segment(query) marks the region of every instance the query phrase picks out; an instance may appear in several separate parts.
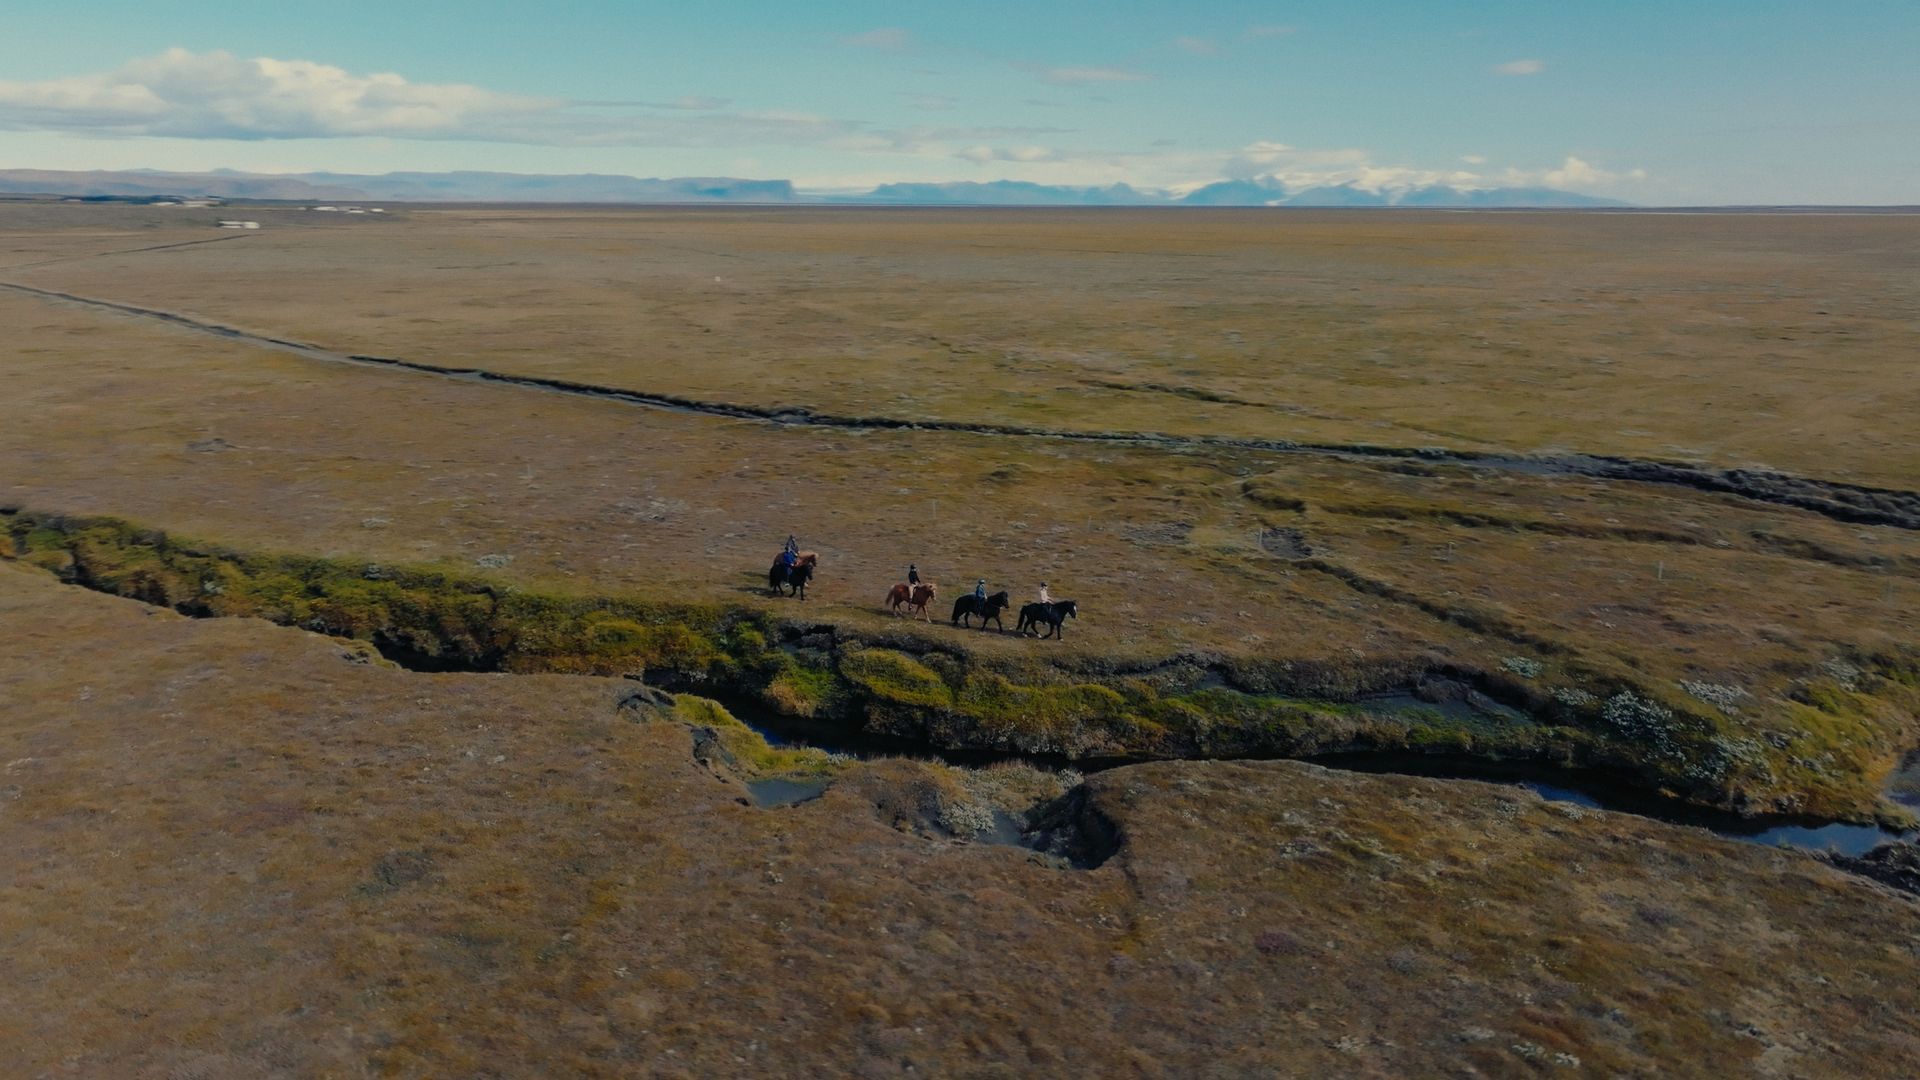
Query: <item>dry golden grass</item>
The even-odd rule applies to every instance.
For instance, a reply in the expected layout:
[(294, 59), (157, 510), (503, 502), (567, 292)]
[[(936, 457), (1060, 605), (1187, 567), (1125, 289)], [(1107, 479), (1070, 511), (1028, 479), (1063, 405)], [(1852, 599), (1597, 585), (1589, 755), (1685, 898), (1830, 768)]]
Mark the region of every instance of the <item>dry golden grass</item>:
[(1631, 215), (1180, 211), (420, 209), (374, 221), (262, 208), (263, 231), (236, 241), (89, 259), (72, 256), (209, 237), (210, 217), (198, 211), (0, 206), (0, 273), (14, 280), (176, 310), (343, 349), (736, 402), (813, 406), (833, 413), (1520, 451), (1567, 450), (1688, 459), (1910, 488), (1920, 466), (1910, 418), (1920, 413), (1920, 216)]
[(1898, 1076), (1919, 1054), (1920, 906), (1814, 860), (1482, 785), (1339, 774), (1294, 764), (1166, 764), (1109, 771), (1088, 782), (1092, 806), (1118, 826), (1125, 845), (1098, 870), (1070, 871), (1022, 849), (956, 844), (888, 824), (951, 781), (902, 762), (852, 766), (821, 800), (771, 812), (744, 805), (741, 784), (694, 762), (686, 726), (615, 706), (624, 683), (573, 676), (418, 675), (351, 661), (340, 642), (247, 620), (194, 620), (58, 585), (40, 572), (0, 564), (0, 635), (34, 645), (0, 654), (0, 970), (0, 1073), (89, 1077), (811, 1075), (1435, 1075), (1439, 1074)]

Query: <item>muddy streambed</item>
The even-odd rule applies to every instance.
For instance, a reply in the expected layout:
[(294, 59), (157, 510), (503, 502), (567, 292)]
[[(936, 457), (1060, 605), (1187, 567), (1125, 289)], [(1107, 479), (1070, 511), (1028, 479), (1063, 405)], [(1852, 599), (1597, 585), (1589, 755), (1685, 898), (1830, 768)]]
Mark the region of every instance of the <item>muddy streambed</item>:
[[(1326, 767), (1359, 772), (1500, 783), (1524, 788), (1550, 801), (1637, 815), (1676, 825), (1699, 827), (1730, 839), (1768, 846), (1784, 846), (1815, 853), (1863, 854), (1884, 843), (1920, 837), (1920, 831), (1903, 832), (1876, 826), (1780, 816), (1749, 817), (1697, 807), (1613, 781), (1601, 774), (1523, 762), (1503, 762), (1439, 755), (1361, 751), (1313, 756), (1304, 760)], [(960, 767), (976, 768), (1014, 760), (1041, 768), (1093, 772), (1147, 760), (1128, 758), (1079, 759), (981, 750), (944, 750), (907, 740), (837, 730), (833, 726), (785, 716), (744, 698), (719, 696), (728, 711), (775, 746), (802, 745), (857, 757), (893, 755), (936, 759)], [(788, 805), (819, 796), (827, 781), (762, 780), (749, 785), (756, 802), (764, 806)], [(1915, 753), (1890, 777), (1886, 790), (1890, 799), (1920, 815), (1920, 752)], [(1010, 818), (997, 824), (1003, 842), (1018, 842), (1018, 824)], [(1401, 702), (1382, 699), (1368, 703), (1390, 710)]]

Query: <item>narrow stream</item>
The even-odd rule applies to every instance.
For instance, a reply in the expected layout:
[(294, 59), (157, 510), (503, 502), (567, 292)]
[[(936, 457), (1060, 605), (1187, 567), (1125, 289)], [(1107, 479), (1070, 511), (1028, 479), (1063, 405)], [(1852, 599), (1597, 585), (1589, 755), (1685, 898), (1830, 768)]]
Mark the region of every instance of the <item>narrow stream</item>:
[[(1863, 854), (1884, 843), (1920, 837), (1920, 831), (1901, 832), (1876, 826), (1774, 816), (1753, 818), (1695, 806), (1628, 787), (1601, 775), (1526, 763), (1360, 750), (1303, 759), (1320, 766), (1356, 772), (1497, 783), (1523, 788), (1551, 801), (1635, 815), (1677, 825), (1699, 827), (1733, 840), (1767, 846), (1783, 846), (1815, 853)], [(802, 745), (857, 757), (894, 755), (937, 759), (956, 766), (975, 768), (1012, 760), (1048, 769), (1074, 768), (1084, 773), (1144, 762), (1149, 759), (1073, 759), (984, 750), (941, 751), (912, 741), (845, 732), (828, 725), (782, 715), (739, 697), (718, 697), (730, 713), (775, 746)], [(1886, 791), (1890, 799), (1920, 814), (1920, 752), (1915, 752), (1891, 778)], [(781, 802), (799, 801), (783, 787), (773, 797)]]
[[(1404, 754), (1359, 753), (1328, 756), (1314, 760), (1317, 764), (1360, 772), (1397, 774), (1442, 779), (1463, 779), (1508, 784), (1530, 790), (1547, 800), (1636, 815), (1678, 825), (1702, 828), (1729, 839), (1767, 846), (1785, 846), (1807, 851), (1860, 855), (1884, 843), (1920, 836), (1914, 831), (1902, 832), (1868, 824), (1841, 823), (1780, 816), (1747, 817), (1683, 803), (1611, 782), (1603, 777), (1568, 770), (1548, 769), (1517, 762), (1495, 762)], [(1889, 798), (1920, 813), (1920, 795), (1904, 793), (1897, 783), (1888, 785)], [(1897, 776), (1920, 766), (1920, 754), (1916, 754)]]

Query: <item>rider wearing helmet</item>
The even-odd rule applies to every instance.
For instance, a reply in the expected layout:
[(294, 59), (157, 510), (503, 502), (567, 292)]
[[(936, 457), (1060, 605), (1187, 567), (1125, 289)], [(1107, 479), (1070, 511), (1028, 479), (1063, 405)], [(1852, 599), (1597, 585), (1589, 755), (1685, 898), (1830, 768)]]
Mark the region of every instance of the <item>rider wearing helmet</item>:
[(1041, 581), (1038, 591), (1038, 602), (1042, 604), (1051, 605), (1052, 601), (1047, 584)]
[(985, 578), (981, 578), (977, 582), (974, 595), (978, 600), (983, 601), (987, 598), (987, 590)]
[(917, 586), (921, 580), (917, 570), (917, 565), (910, 563), (907, 575), (907, 580), (910, 586)]

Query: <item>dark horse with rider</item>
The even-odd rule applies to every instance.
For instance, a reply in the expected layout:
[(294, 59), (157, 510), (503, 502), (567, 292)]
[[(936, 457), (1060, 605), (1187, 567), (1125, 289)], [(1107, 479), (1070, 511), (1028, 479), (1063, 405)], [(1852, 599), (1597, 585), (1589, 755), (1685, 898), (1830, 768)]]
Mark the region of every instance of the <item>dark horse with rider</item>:
[(797, 541), (791, 534), (783, 548), (768, 571), (768, 586), (771, 593), (777, 596), (795, 596), (804, 601), (806, 597), (806, 588), (818, 566), (819, 556), (815, 552), (799, 550)]
[(1033, 634), (1044, 624), (1048, 631), (1040, 637), (1045, 638), (1063, 638), (1063, 621), (1068, 618), (1077, 619), (1077, 603), (1073, 600), (1028, 603), (1021, 608), (1015, 632), (1022, 634)]
[(977, 616), (980, 620), (979, 629), (984, 630), (990, 619), (1002, 633), (1006, 631), (1000, 614), (1011, 605), (1010, 595), (1004, 590), (986, 597), (978, 593), (969, 593), (957, 597), (953, 606), (950, 624), (956, 626), (971, 626), (971, 619)]

